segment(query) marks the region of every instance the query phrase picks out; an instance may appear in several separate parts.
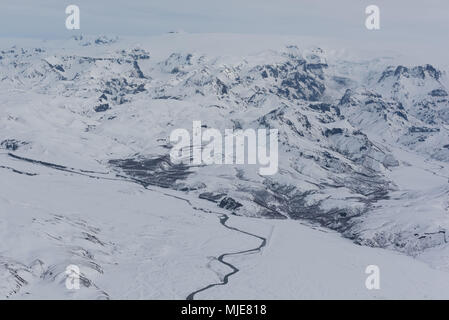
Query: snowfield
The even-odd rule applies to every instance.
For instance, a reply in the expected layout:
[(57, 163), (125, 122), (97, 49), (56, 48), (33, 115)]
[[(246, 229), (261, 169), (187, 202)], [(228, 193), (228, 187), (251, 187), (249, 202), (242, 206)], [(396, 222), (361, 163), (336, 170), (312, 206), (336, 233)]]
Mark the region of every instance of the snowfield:
[[(1, 195), (2, 264), (1, 293), (5, 298), (21, 299), (184, 299), (192, 292), (211, 283), (219, 282), (230, 270), (215, 259), (222, 253), (250, 249), (259, 245), (258, 239), (224, 228), (219, 222), (219, 216), (227, 212), (201, 202), (203, 211), (195, 209), (199, 201), (186, 194), (172, 192), (156, 187), (149, 190), (128, 181), (99, 179), (71, 173), (49, 170), (37, 165), (27, 165), (20, 168), (40, 175), (31, 177), (6, 171), (2, 172)], [(259, 252), (234, 256), (226, 259), (240, 270), (225, 286), (219, 286), (198, 294), (197, 299), (335, 299), (449, 298), (449, 279), (446, 272), (438, 271), (417, 260), (398, 253), (355, 245), (334, 232), (289, 220), (282, 221), (231, 216), (229, 225), (267, 238), (267, 245)], [(84, 279), (80, 290), (67, 290), (65, 286), (65, 268), (71, 264), (79, 265)], [(381, 290), (368, 290), (365, 286), (365, 267), (377, 264), (381, 271)], [(192, 205), (182, 199), (192, 200)], [(12, 160), (9, 165), (18, 165)]]
[[(411, 299), (449, 299), (449, 113), (447, 66), (400, 56), (322, 46), (309, 39), (278, 37), (263, 42), (259, 36), (193, 35), (181, 33), (149, 38), (75, 37), (66, 41), (37, 41), (12, 39), (0, 41), (0, 299)], [(194, 166), (170, 162), (170, 133), (177, 128), (191, 129), (193, 120), (200, 120), (205, 127), (219, 129), (279, 129), (279, 172), (272, 176), (260, 176), (257, 165)], [(66, 269), (70, 264), (80, 267), (81, 289), (66, 289)], [(378, 265), (380, 272), (380, 290), (368, 290), (365, 285), (368, 265)]]

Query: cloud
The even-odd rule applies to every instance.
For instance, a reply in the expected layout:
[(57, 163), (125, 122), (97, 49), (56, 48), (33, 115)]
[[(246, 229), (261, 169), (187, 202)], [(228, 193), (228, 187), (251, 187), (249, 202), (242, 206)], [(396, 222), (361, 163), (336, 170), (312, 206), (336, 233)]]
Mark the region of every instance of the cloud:
[[(378, 0), (372, 1), (336, 0), (322, 0), (318, 1), (306, 0), (231, 0), (223, 1), (201, 0), (168, 0), (158, 1), (136, 0), (132, 1), (104, 0), (40, 0), (38, 4), (35, 0), (2, 0), (0, 15), (0, 37), (66, 38), (74, 33), (65, 29), (65, 7), (70, 4), (77, 4), (81, 10), (81, 33), (89, 34), (130, 35), (141, 36), (154, 35), (181, 29), (191, 33), (241, 33), (298, 35), (334, 38), (353, 42), (362, 47), (375, 43), (382, 47), (401, 44), (407, 47), (412, 43), (423, 48), (434, 50), (447, 50), (449, 46), (446, 41), (449, 30), (449, 20), (447, 16), (449, 9), (449, 2), (442, 0), (413, 1), (405, 0)], [(365, 6), (374, 3), (379, 6), (381, 11), (381, 31), (369, 31), (364, 28)]]

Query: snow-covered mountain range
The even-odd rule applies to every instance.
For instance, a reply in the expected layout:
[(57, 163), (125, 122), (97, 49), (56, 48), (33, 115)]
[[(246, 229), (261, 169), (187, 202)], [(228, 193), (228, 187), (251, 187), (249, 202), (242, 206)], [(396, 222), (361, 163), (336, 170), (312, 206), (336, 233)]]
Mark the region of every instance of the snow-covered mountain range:
[[(287, 230), (292, 241), (310, 241), (310, 251), (333, 242), (334, 261), (348, 261), (337, 250), (347, 250), (368, 258), (380, 255), (382, 263), (419, 269), (425, 296), (433, 290), (436, 298), (449, 294), (446, 278), (449, 265), (449, 105), (447, 69), (437, 65), (407, 65), (388, 57), (354, 59), (295, 42), (247, 54), (210, 54), (188, 48), (161, 52), (160, 47), (187, 35), (168, 36), (158, 40), (127, 40), (109, 37), (74, 37), (71, 41), (2, 47), (0, 51), (0, 216), (0, 294), (4, 297), (49, 296), (66, 295), (63, 283), (65, 265), (77, 263), (87, 269), (83, 274), (85, 288), (73, 297), (182, 298), (219, 278), (223, 282), (228, 268), (215, 258), (221, 252), (253, 250), (252, 260), (264, 250), (295, 257), (295, 246), (285, 249), (285, 241), (269, 242), (275, 230)], [(245, 165), (189, 166), (170, 162), (170, 133), (177, 128), (190, 129), (194, 120), (200, 120), (205, 128), (279, 129), (279, 172), (271, 176), (260, 176), (257, 166)], [(357, 289), (347, 291), (349, 297), (385, 297), (420, 296), (417, 291), (409, 291), (405, 280), (383, 295), (375, 296), (357, 287), (360, 274), (350, 281), (351, 273), (345, 269), (345, 282)], [(292, 285), (289, 291), (267, 293), (268, 297), (307, 298), (308, 294)], [(415, 261), (384, 250), (360, 248), (337, 236), (334, 231), (362, 246), (391, 249), (413, 256)], [(227, 228), (223, 217), (230, 217), (246, 235)], [(269, 252), (264, 258), (269, 263), (280, 260)], [(213, 287), (214, 298), (229, 295), (222, 285), (223, 296)], [(325, 231), (330, 237), (313, 234), (314, 229)], [(241, 298), (253, 298), (258, 286)], [(444, 271), (435, 271), (416, 259)], [(267, 249), (257, 246), (263, 238)], [(281, 283), (292, 275), (284, 272), (286, 279), (276, 279)], [(255, 268), (240, 257), (248, 269)], [(318, 290), (309, 296), (320, 297)], [(336, 292), (324, 297), (338, 297)]]

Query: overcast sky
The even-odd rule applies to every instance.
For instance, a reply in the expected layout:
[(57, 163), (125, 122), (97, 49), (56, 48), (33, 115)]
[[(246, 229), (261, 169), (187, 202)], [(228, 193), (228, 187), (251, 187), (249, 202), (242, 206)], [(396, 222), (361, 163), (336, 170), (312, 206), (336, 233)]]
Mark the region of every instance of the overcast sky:
[[(0, 0), (0, 37), (30, 37), (43, 39), (66, 38), (75, 33), (140, 36), (162, 34), (172, 30), (183, 30), (190, 33), (248, 33), (315, 36), (358, 41), (362, 47), (365, 43), (414, 43), (432, 50), (449, 50), (449, 0), (443, 0), (278, 0), (274, 1), (262, 0), (134, 0), (121, 1), (113, 0)], [(381, 31), (369, 31), (364, 27), (365, 15), (365, 7), (370, 4), (375, 4), (380, 7), (381, 23)], [(66, 31), (65, 24), (66, 17), (65, 9), (68, 4), (77, 4), (81, 12), (81, 31)]]

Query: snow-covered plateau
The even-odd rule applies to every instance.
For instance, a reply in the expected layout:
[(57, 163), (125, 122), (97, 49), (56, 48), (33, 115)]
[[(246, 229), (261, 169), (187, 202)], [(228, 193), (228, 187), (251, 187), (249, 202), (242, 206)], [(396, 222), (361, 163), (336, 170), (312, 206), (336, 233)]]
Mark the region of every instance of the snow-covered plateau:
[[(319, 44), (310, 39), (275, 37), (173, 33), (157, 37), (129, 38), (78, 36), (65, 40), (0, 39), (0, 299), (372, 299), (449, 299), (449, 106), (447, 66), (395, 54), (370, 53)], [(172, 146), (169, 133), (178, 128), (190, 129), (198, 119), (206, 129), (277, 129), (279, 133), (279, 171), (274, 175), (261, 175), (255, 165), (193, 165), (172, 163), (169, 154)], [(79, 266), (81, 288), (75, 291), (66, 286), (66, 267), (72, 265)], [(379, 266), (380, 289), (366, 288), (367, 266)]]

